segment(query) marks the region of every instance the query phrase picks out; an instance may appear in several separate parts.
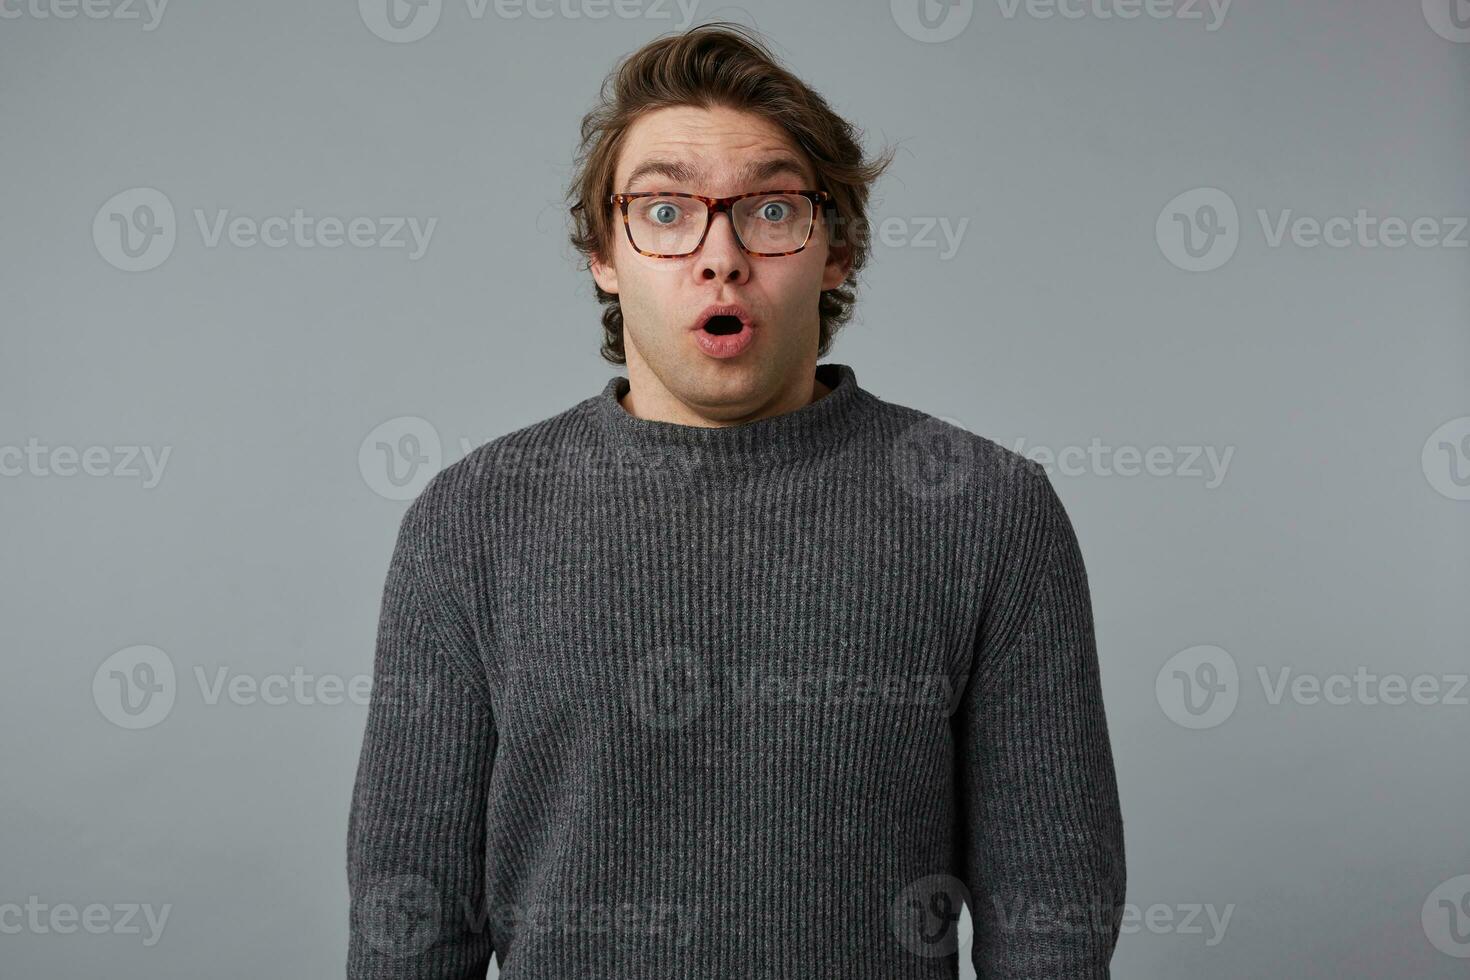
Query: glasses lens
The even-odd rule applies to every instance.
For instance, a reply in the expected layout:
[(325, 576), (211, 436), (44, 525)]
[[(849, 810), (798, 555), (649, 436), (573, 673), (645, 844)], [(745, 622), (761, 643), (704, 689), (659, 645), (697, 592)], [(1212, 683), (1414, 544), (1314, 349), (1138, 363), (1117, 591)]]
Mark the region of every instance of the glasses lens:
[(741, 240), (751, 252), (770, 254), (788, 253), (801, 249), (811, 229), (813, 217), (813, 206), (811, 200), (801, 195), (781, 194), (769, 194), (742, 199), (733, 206), (735, 226)]
[(706, 228), (707, 208), (700, 200), (690, 198), (651, 196), (631, 199), (628, 204), (628, 222), (634, 244), (640, 250), (660, 255), (677, 255), (693, 252)]

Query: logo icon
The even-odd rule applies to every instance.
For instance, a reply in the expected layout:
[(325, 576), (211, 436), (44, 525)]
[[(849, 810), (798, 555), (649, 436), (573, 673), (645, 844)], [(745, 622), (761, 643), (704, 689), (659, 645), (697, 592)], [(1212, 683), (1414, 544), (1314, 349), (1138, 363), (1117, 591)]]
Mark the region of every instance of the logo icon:
[(1463, 874), (1444, 881), (1429, 894), (1421, 908), (1421, 924), (1432, 945), (1449, 956), (1459, 958), (1470, 958), (1470, 874)]
[(1431, 486), (1444, 497), (1461, 501), (1470, 500), (1470, 416), (1463, 416), (1446, 422), (1437, 428), (1425, 442), (1421, 455), (1422, 469)]
[(969, 480), (974, 468), (974, 437), (957, 419), (930, 416), (912, 425), (896, 440), (890, 460), (894, 477), (906, 492), (919, 499), (933, 499), (947, 497), (959, 492)]
[(1470, 0), (1422, 0), (1422, 9), (1426, 21), (1434, 32), (1444, 39), (1458, 43), (1470, 43)]
[(442, 912), (440, 899), (431, 882), (418, 875), (401, 875), (378, 882), (363, 896), (358, 911), (358, 923), (364, 937), (373, 947), (392, 957), (405, 957), (423, 952), (437, 940), (440, 932)]
[(939, 43), (953, 39), (965, 30), (974, 14), (974, 0), (890, 0), (891, 14), (897, 26), (910, 38), (924, 43)]
[(176, 243), (177, 229), (174, 209), (167, 196), (154, 188), (137, 187), (122, 191), (110, 198), (98, 209), (93, 222), (93, 238), (95, 247), (104, 260), (116, 268), (129, 272), (149, 271), (162, 264), (171, 254)]
[(105, 659), (94, 674), (92, 687), (94, 702), (104, 718), (121, 728), (133, 730), (149, 728), (163, 721), (171, 711), (177, 695), (177, 682), (173, 663), (165, 652), (155, 646), (139, 645), (119, 650)]
[(1165, 715), (1183, 728), (1204, 729), (1219, 726), (1233, 714), (1239, 699), (1240, 685), (1237, 666), (1232, 656), (1221, 647), (1209, 645), (1198, 645), (1178, 652), (1167, 660), (1156, 676), (1156, 698)]
[(890, 928), (901, 944), (912, 953), (925, 957), (941, 957), (953, 954), (970, 941), (969, 929), (962, 929), (962, 913), (970, 898), (966, 886), (958, 879), (948, 874), (936, 874), (919, 879), (902, 890), (890, 907)]
[(710, 700), (712, 680), (708, 666), (697, 652), (689, 648), (676, 646), (656, 651), (635, 665), (630, 675), (627, 693), (635, 714), (645, 723), (656, 728), (682, 728), (701, 714)]
[(442, 0), (359, 0), (358, 5), (361, 18), (370, 31), (382, 40), (394, 43), (410, 43), (421, 39), (429, 34), (437, 24), (442, 12)]
[(369, 433), (359, 447), (358, 462), (361, 475), (370, 489), (386, 499), (404, 501), (415, 498), (439, 470), (442, 462), (442, 448), (439, 434), (433, 425), (425, 419), (413, 416), (400, 416), (383, 422)]
[(1194, 272), (1210, 271), (1222, 267), (1233, 255), (1240, 241), (1239, 217), (1235, 204), (1228, 194), (1218, 188), (1201, 187), (1179, 194), (1165, 205), (1156, 220), (1156, 239), (1161, 252), (1170, 263), (1183, 270)]

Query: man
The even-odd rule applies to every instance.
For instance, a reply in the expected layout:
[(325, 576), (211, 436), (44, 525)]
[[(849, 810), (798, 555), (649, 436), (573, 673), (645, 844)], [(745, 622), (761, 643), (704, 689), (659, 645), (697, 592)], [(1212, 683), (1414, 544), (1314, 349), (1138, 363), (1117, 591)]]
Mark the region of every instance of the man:
[[(851, 310), (856, 272), (867, 258), (867, 190), (887, 161), (865, 162), (851, 129), (745, 31), (715, 24), (656, 41), (623, 62), (582, 131), (573, 228), (603, 303), (603, 356), (629, 371), (566, 412), (494, 440), (438, 474), (404, 514), (384, 591), (371, 704), (349, 820), (350, 977), (483, 977), (493, 955), (505, 980), (955, 978), (963, 954), (983, 977), (1108, 977), (1125, 882), (1122, 824), (1100, 686), (1087, 579), (1074, 529), (1042, 468), (987, 440), (866, 392), (848, 365), (816, 363)], [(957, 934), (962, 904), (971, 906), (974, 939)]]

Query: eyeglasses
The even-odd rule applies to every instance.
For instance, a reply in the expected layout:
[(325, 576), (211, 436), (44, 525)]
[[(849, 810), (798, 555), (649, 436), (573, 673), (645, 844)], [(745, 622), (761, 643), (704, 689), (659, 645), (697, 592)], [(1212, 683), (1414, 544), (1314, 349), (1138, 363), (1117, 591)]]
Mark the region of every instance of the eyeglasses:
[(750, 255), (771, 257), (795, 254), (805, 248), (815, 224), (816, 205), (832, 200), (829, 192), (800, 190), (765, 190), (716, 199), (689, 193), (652, 191), (611, 194), (610, 201), (620, 205), (626, 231), (632, 248), (647, 257), (676, 258), (694, 253), (702, 246), (715, 214), (728, 211), (737, 244)]

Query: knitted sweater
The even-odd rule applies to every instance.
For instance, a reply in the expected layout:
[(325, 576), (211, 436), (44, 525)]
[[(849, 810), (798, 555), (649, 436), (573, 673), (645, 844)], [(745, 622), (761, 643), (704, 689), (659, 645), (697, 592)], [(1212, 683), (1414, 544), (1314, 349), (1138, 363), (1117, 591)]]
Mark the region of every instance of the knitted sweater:
[[(861, 389), (850, 366), (827, 362), (816, 373), (833, 391), (793, 412), (714, 429), (635, 418), (618, 401), (630, 384), (621, 376), (569, 410), (491, 441), (438, 473), (403, 515), (382, 598), (372, 692), (347, 829), (347, 871), (352, 903), (348, 977), (483, 978), (493, 955), (505, 980), (953, 980), (965, 955), (981, 977), (1106, 977), (1125, 894), (1124, 840), (1083, 560), (1073, 528), (1043, 468), (991, 441)], [(974, 935), (957, 927), (961, 903), (971, 906)]]

